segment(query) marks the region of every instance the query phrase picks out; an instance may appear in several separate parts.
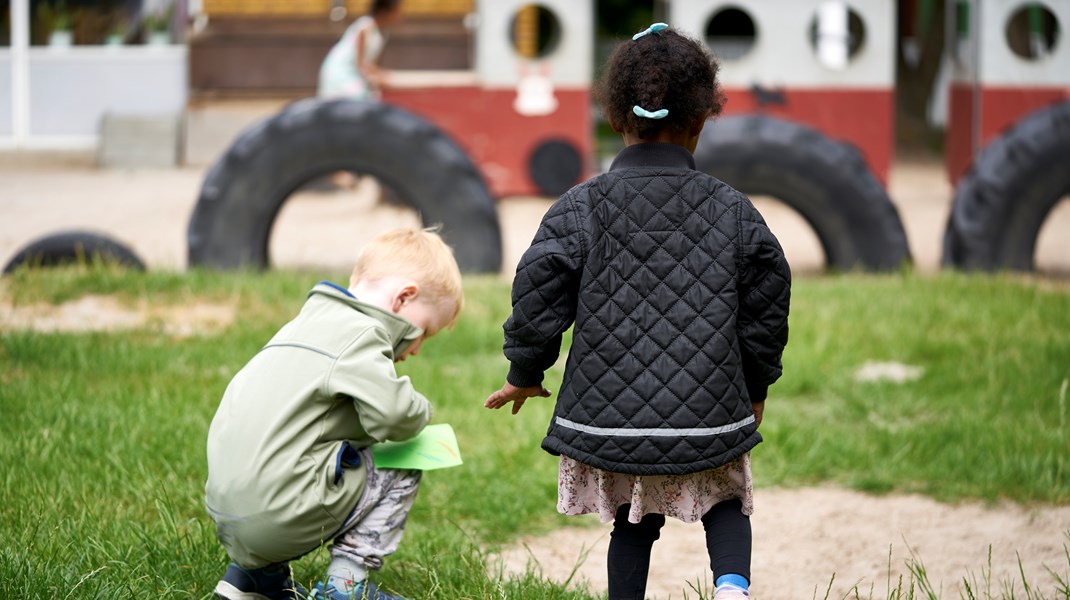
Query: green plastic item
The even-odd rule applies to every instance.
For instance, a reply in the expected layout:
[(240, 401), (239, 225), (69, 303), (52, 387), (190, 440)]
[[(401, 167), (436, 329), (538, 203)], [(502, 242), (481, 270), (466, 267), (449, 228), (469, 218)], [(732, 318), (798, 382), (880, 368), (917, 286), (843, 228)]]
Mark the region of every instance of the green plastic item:
[(372, 446), (372, 450), (375, 467), (381, 469), (432, 470), (458, 466), (463, 463), (453, 428), (448, 424), (428, 425), (422, 432), (412, 439), (402, 442), (385, 442)]

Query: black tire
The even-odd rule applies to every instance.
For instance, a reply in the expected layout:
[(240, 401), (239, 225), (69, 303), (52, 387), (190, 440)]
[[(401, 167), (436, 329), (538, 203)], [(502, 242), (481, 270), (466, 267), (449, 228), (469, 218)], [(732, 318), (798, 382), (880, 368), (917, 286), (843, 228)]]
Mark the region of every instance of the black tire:
[(968, 172), (958, 183), (943, 242), (943, 265), (970, 270), (1033, 270), (1036, 241), (1043, 222), (1060, 199), (1070, 193), (1070, 102), (1063, 103), (1032, 113), (986, 147)]
[(825, 253), (827, 267), (839, 270), (858, 268), (887, 270), (899, 268), (910, 256), (906, 235), (896, 208), (857, 150), (849, 144), (833, 140), (813, 129), (796, 123), (758, 115), (726, 117), (707, 123), (701, 135), (695, 154), (697, 168), (722, 180), (745, 194), (773, 196), (798, 212), (813, 228)]
[(50, 235), (40, 238), (21, 248), (4, 268), (3, 274), (10, 274), (22, 265), (34, 268), (42, 268), (89, 262), (99, 260), (139, 271), (145, 271), (145, 265), (132, 250), (116, 240), (100, 234), (78, 230), (74, 230)]
[(454, 250), (460, 268), (467, 272), (499, 272), (501, 265), (501, 237), (496, 206), (480, 174), (467, 155), (441, 131), (423, 119), (390, 105), (348, 100), (305, 100), (293, 103), (278, 114), (248, 128), (208, 172), (188, 228), (189, 265), (227, 269), (268, 267), (269, 238), (276, 217), (285, 200), (302, 185), (328, 173), (345, 170), (374, 176), (418, 212), (424, 224), (442, 226), (441, 234)]

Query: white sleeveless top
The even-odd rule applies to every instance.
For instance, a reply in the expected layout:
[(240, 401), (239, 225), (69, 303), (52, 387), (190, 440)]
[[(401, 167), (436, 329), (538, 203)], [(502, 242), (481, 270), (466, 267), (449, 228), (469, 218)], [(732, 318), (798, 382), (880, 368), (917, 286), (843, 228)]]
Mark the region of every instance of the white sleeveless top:
[(332, 47), (321, 66), (319, 76), (318, 96), (332, 98), (344, 97), (354, 99), (377, 99), (377, 95), (357, 67), (357, 35), (363, 31), (363, 43), (362, 54), (366, 62), (377, 62), (385, 42), (385, 38), (372, 17), (365, 15), (353, 22), (346, 30), (339, 41)]

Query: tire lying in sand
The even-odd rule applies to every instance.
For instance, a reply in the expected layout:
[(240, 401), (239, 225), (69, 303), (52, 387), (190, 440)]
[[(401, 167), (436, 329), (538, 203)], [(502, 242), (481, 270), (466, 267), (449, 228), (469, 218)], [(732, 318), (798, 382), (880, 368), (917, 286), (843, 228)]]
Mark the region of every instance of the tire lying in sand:
[(119, 242), (102, 234), (78, 230), (74, 230), (49, 235), (38, 239), (21, 248), (4, 268), (3, 274), (9, 274), (24, 265), (30, 268), (41, 268), (100, 261), (140, 271), (145, 271), (145, 265), (131, 249)]
[(966, 175), (958, 183), (943, 242), (943, 262), (945, 266), (971, 270), (1033, 270), (1036, 243), (1042, 224), (1060, 199), (1070, 193), (1070, 101), (1031, 113), (985, 148)]
[(376, 177), (407, 205), (415, 209), (426, 225), (441, 225), (443, 238), (452, 246), (461, 269), (467, 272), (497, 272), (501, 265), (501, 236), (496, 207), (483, 179), (467, 155), (442, 132), (423, 119), (389, 105), (368, 102), (308, 99), (293, 103), (276, 115), (246, 129), (208, 172), (188, 228), (189, 265), (227, 269), (268, 267), (269, 238), (276, 216), (287, 198), (304, 184), (332, 172), (347, 170)]
[(799, 213), (814, 230), (824, 251), (827, 267), (838, 270), (861, 268), (873, 270), (894, 270), (911, 258), (904, 229), (896, 208), (857, 150), (849, 144), (832, 140), (814, 129), (793, 122), (757, 115), (724, 117), (707, 123), (701, 135), (695, 154), (697, 169), (716, 177), (748, 195), (769, 195), (785, 203)]

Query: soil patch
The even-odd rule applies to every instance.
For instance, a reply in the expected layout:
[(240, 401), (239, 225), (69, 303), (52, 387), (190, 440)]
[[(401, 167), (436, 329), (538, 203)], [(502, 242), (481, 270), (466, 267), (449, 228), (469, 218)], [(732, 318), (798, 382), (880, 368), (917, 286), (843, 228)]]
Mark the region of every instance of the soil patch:
[(42, 332), (81, 332), (126, 330), (150, 327), (157, 327), (169, 336), (181, 338), (221, 332), (233, 322), (237, 310), (232, 305), (195, 302), (189, 304), (156, 306), (141, 301), (131, 305), (123, 303), (111, 296), (88, 295), (75, 300), (54, 305), (41, 303), (13, 306), (8, 299), (0, 299), (0, 331), (27, 330)]
[[(876, 496), (835, 488), (807, 488), (756, 490), (756, 509), (752, 519), (754, 538), (752, 595), (759, 600), (822, 599), (835, 574), (829, 598), (854, 598), (855, 585), (861, 598), (886, 598), (889, 578), (893, 590), (900, 575), (906, 583), (911, 576), (907, 564), (913, 554), (923, 565), (934, 588), (942, 597), (958, 598), (964, 576), (982, 583), (991, 551), (991, 592), (999, 598), (1002, 581), (1018, 581), (1016, 596), (1023, 597), (1018, 559), (1028, 582), (1046, 597), (1053, 597), (1057, 585), (1048, 568), (1070, 582), (1070, 558), (1067, 554), (1070, 506), (1034, 508), (1005, 504), (990, 507), (977, 503), (945, 504), (917, 495)], [(594, 593), (606, 593), (605, 557), (611, 525), (562, 529), (540, 537), (528, 537), (501, 553), (506, 572), (522, 571), (530, 561), (552, 580), (567, 581), (575, 569), (574, 583), (587, 584)], [(653, 550), (647, 597), (659, 599), (697, 597), (693, 586), (709, 590), (711, 577), (701, 524), (686, 525), (670, 518)]]

